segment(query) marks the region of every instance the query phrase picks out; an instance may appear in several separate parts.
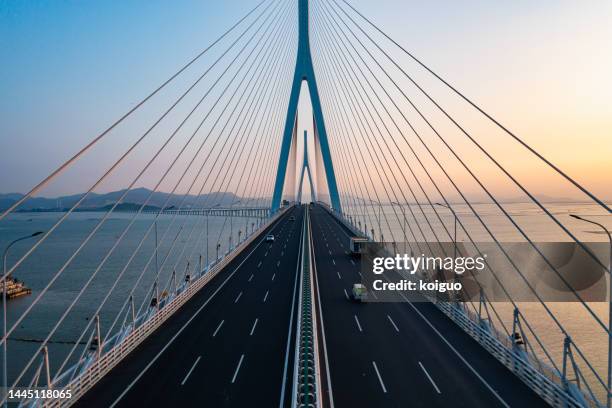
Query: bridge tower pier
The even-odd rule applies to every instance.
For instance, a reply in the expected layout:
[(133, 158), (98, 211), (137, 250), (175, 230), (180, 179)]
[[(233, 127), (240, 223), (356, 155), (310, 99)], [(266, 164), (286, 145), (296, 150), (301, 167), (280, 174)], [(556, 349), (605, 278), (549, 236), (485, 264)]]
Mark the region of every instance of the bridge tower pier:
[(314, 188), (312, 173), (310, 167), (308, 158), (307, 139), (307, 131), (304, 131), (304, 146), (303, 163), (301, 167), (301, 170), (298, 187), (299, 186), (297, 198), (297, 202), (301, 202), (303, 182), (305, 172), (307, 172), (308, 177), (310, 185), (311, 193), (313, 201), (316, 201), (316, 192)]
[(299, 29), (297, 59), (283, 135), (277, 172), (271, 207), (272, 214), (278, 210), (280, 206), (285, 179), (293, 130), (297, 124), (296, 117), (298, 103), (302, 82), (307, 81), (314, 116), (315, 138), (318, 138), (321, 151), (332, 209), (341, 213), (341, 207), (326, 129), (310, 50), (309, 37), (309, 31), (308, 0), (298, 0)]

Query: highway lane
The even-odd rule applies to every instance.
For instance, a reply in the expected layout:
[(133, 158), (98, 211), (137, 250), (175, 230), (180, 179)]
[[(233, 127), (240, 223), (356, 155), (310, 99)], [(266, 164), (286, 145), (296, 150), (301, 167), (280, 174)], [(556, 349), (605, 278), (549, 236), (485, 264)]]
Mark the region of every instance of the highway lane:
[(274, 407), (280, 405), (281, 394), (287, 402), (291, 393), (295, 328), (297, 273), (304, 210), (296, 207), (268, 230), (276, 236), (273, 244), (263, 242), (264, 234), (242, 253), (124, 361), (114, 369), (76, 404), (83, 407), (134, 406), (203, 406), (226, 407), (259, 406)]
[(348, 300), (352, 284), (360, 281), (359, 264), (348, 255), (348, 230), (319, 205), (311, 210), (313, 236), (318, 237), (313, 244), (316, 257), (316, 278), (319, 290), (333, 397), (335, 407), (446, 407), (547, 406), (541, 399), (430, 303), (381, 303), (355, 304)]

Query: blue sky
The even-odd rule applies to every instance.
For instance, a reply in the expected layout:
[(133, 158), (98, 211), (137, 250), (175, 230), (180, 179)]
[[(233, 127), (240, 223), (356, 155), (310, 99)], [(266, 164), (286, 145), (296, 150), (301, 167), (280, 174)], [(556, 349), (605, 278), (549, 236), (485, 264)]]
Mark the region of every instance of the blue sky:
[[(215, 38), (255, 4), (252, 0), (216, 1), (0, 1), (0, 175), (0, 192), (25, 191), (41, 179)], [(382, 26), (397, 39), (532, 143), (541, 151), (572, 174), (586, 174), (581, 181), (601, 195), (611, 196), (609, 177), (600, 177), (603, 172), (612, 171), (610, 134), (612, 110), (609, 100), (612, 53), (610, 49), (612, 7), (609, 2), (537, 1), (496, 2), (484, 1), (444, 1), (418, 2), (395, 0), (356, 0), (352, 3)], [(50, 195), (75, 192), (73, 186), (60, 184), (49, 191)]]

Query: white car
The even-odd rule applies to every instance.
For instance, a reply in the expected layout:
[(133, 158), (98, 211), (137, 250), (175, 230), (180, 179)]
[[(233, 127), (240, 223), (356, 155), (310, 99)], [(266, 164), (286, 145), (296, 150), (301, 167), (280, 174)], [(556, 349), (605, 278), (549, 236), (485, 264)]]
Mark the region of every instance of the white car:
[(267, 236), (266, 234), (265, 241), (268, 242), (274, 242), (274, 235), (270, 234), (268, 234)]

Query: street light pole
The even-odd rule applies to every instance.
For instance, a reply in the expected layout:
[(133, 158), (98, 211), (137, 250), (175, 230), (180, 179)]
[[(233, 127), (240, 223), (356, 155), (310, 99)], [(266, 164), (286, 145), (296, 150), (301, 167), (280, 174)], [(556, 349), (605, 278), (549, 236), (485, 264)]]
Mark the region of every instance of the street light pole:
[(436, 203), (436, 205), (446, 208), (452, 212), (454, 219), (454, 236), (453, 240), (454, 246), (454, 257), (456, 260), (457, 256), (457, 216), (454, 210), (448, 205), (447, 205), (440, 203)]
[(219, 203), (211, 207), (207, 210), (206, 217), (206, 267), (208, 267), (209, 263), (209, 219), (210, 211), (215, 208), (219, 206), (220, 205)]
[[(5, 249), (3, 255), (3, 287), (2, 285), (3, 293), (2, 297), (3, 303), (3, 384), (5, 392), (7, 392), (7, 338), (7, 289), (7, 257), (9, 249), (16, 243), (42, 234), (42, 231), (38, 231), (30, 235), (18, 238), (9, 243), (9, 244)], [(8, 407), (8, 400), (6, 397), (5, 400), (4, 406)]]
[(406, 234), (406, 216), (404, 207), (400, 204), (395, 202), (391, 202), (392, 205), (397, 205), (399, 206), (403, 216), (403, 227), (404, 247), (404, 251), (406, 252), (407, 237)]
[(229, 246), (229, 251), (233, 250), (232, 249), (232, 247), (233, 239), (232, 241), (233, 235), (233, 206), (241, 202), (241, 199), (230, 204), (230, 227)]
[(586, 219), (574, 214), (570, 214), (570, 217), (595, 225), (602, 229), (607, 234), (610, 246), (609, 264), (608, 268), (609, 276), (608, 275), (609, 283), (609, 297), (608, 301), (609, 307), (608, 338), (608, 356), (607, 389), (607, 407), (611, 408), (612, 402), (611, 388), (612, 386), (612, 234), (605, 226), (597, 222), (587, 219)]

